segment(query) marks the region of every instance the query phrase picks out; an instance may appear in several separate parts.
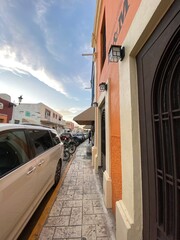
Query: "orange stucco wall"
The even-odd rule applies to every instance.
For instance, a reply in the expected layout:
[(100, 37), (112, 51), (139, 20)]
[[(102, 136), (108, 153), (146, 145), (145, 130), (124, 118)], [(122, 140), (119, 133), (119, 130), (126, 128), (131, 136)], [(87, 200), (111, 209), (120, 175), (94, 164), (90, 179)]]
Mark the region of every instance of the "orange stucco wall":
[(1, 115), (0, 113), (0, 123), (7, 123), (8, 122), (7, 119), (7, 115)]
[(2, 98), (0, 98), (0, 103), (4, 104), (3, 105), (3, 107), (4, 108), (0, 109), (1, 121), (2, 123), (2, 121), (8, 123), (10, 123), (8, 122), (12, 119), (13, 105), (12, 103)]
[[(109, 78), (110, 90), (110, 140), (111, 144), (110, 148), (111, 156), (111, 167), (112, 189), (112, 208), (115, 213), (115, 203), (122, 198), (122, 186), (121, 163), (121, 157), (120, 134), (120, 114), (119, 91), (120, 86), (119, 83), (119, 64), (113, 63), (108, 63), (108, 52), (110, 47), (112, 43), (119, 45), (123, 42), (137, 10), (141, 1), (141, 0), (105, 0), (102, 1), (102, 5), (99, 22), (97, 35), (96, 38), (97, 42), (96, 49), (97, 54), (96, 69), (97, 86), (96, 87), (97, 96), (99, 97), (100, 94), (99, 89), (99, 82), (106, 82)], [(106, 36), (106, 59), (103, 67), (101, 70), (101, 28), (104, 14), (105, 14)], [(128, 3), (128, 11), (125, 17), (124, 17), (122, 25), (120, 29), (118, 20), (120, 15), (123, 10), (124, 4), (125, 1)], [(114, 41), (114, 33), (117, 32), (116, 36), (117, 38), (115, 43)]]

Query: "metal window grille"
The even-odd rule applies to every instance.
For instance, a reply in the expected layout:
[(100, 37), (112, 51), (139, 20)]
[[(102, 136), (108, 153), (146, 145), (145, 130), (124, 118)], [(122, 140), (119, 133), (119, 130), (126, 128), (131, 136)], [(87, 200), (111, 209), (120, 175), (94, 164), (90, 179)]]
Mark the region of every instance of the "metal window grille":
[(171, 51), (166, 58), (164, 56), (164, 62), (162, 63), (155, 80), (153, 96), (153, 123), (155, 155), (156, 187), (157, 227), (157, 240), (175, 240), (180, 239), (180, 162), (180, 41), (176, 38), (171, 46), (172, 46)]

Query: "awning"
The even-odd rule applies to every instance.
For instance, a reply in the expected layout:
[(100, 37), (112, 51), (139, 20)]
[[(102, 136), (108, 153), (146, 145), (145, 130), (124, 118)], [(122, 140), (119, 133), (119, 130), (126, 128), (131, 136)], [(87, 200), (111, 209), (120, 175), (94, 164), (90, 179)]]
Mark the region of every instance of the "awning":
[(85, 129), (91, 129), (92, 127), (92, 125), (86, 125), (82, 128)]
[(95, 119), (95, 107), (91, 107), (81, 113), (72, 119), (80, 125), (92, 125), (94, 123)]

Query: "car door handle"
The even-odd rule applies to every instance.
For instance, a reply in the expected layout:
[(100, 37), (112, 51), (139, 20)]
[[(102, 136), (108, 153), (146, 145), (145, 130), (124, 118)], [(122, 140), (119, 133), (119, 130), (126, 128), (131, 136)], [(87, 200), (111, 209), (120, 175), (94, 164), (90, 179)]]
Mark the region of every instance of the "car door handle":
[(43, 160), (39, 162), (38, 165), (39, 166), (41, 166), (44, 162), (44, 160)]
[(27, 175), (31, 174), (36, 168), (37, 167), (31, 167), (27, 173)]

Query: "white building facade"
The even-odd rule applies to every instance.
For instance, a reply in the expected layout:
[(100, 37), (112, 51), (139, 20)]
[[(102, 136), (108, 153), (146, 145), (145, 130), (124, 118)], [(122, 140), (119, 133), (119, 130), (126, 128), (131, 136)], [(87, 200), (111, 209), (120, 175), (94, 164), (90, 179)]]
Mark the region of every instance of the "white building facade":
[(14, 107), (13, 112), (11, 123), (22, 124), (34, 124), (43, 125), (48, 127), (55, 128), (58, 132), (59, 133), (63, 132), (64, 128), (66, 124), (65, 120), (63, 120), (63, 116), (59, 113), (42, 103), (32, 104), (31, 103), (27, 104), (22, 103)]

